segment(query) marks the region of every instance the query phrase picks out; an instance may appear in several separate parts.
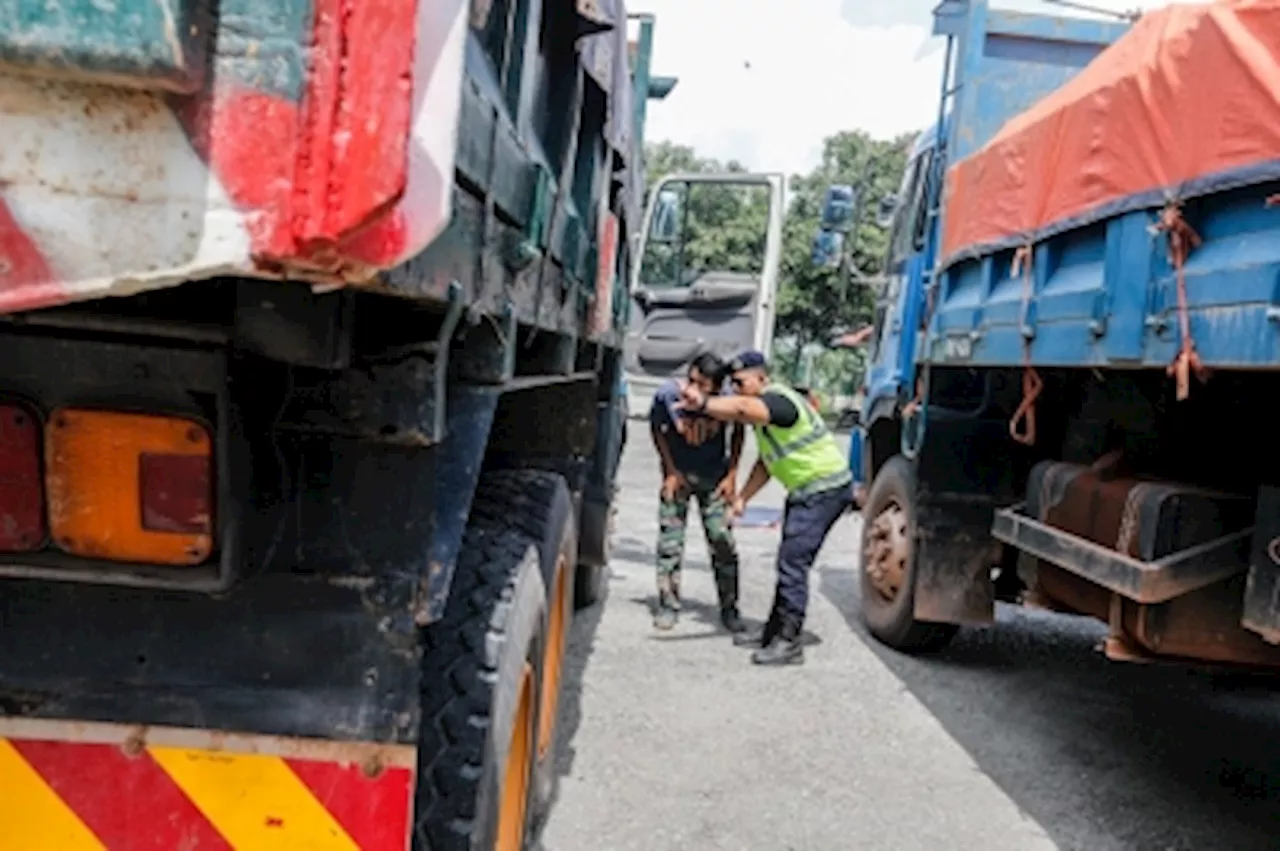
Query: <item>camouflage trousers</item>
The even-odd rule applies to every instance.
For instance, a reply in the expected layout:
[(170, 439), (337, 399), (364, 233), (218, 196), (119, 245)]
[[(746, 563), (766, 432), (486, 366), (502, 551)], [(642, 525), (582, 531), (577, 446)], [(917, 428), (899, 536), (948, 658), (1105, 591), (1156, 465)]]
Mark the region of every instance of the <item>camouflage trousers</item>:
[(716, 484), (691, 481), (669, 500), (660, 495), (659, 514), (659, 534), (657, 548), (657, 583), (660, 600), (679, 605), (681, 572), (690, 500), (697, 499), (721, 609), (736, 608), (738, 597), (739, 568), (737, 551), (730, 521), (730, 505), (715, 493)]

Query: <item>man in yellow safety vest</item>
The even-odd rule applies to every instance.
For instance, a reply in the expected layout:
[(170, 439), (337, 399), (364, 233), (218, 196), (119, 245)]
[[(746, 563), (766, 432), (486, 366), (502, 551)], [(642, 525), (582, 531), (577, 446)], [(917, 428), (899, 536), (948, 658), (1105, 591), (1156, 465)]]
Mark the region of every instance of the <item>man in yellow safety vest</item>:
[(769, 382), (766, 359), (760, 352), (748, 351), (737, 356), (728, 366), (734, 395), (714, 397), (689, 384), (683, 391), (683, 408), (725, 421), (749, 424), (753, 427), (760, 456), (733, 507), (740, 516), (746, 503), (774, 477), (788, 492), (777, 561), (778, 575), (774, 603), (768, 619), (760, 631), (735, 636), (735, 643), (757, 647), (751, 661), (765, 665), (797, 664), (803, 661), (802, 629), (808, 600), (808, 573), (830, 529), (852, 504), (852, 478), (846, 459), (816, 410), (793, 388)]

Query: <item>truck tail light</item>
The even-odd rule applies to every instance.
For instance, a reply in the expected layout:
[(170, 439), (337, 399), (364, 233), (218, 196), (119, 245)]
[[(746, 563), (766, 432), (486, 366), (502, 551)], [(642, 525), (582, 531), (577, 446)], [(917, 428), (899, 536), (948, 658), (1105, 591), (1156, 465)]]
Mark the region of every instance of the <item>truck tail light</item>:
[(41, 548), (46, 537), (44, 506), (44, 492), (40, 466), (39, 421), (30, 411), (19, 405), (0, 405), (0, 552), (28, 552)]
[(64, 551), (77, 556), (163, 565), (196, 565), (206, 560), (213, 548), (212, 440), (204, 425), (182, 418), (65, 408), (54, 411), (46, 425), (45, 450), (49, 528), (53, 542)]

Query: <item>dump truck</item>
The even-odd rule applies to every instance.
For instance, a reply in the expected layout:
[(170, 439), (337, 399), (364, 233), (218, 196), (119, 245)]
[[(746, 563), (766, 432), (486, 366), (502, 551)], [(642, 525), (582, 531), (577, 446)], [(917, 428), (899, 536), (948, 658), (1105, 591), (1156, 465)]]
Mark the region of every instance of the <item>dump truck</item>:
[(941, 649), (963, 625), (990, 624), (1000, 601), (1093, 617), (1107, 626), (1101, 645), (1110, 659), (1266, 669), (1280, 665), (1280, 484), (1269, 408), (1280, 365), (1277, 294), (1280, 170), (1279, 2), (1259, 0), (1171, 6), (1132, 20), (1068, 18), (994, 10), (983, 0), (948, 0), (935, 9), (935, 32), (946, 37), (947, 55), (937, 127), (921, 135), (910, 156), (894, 209), (887, 284), (877, 295), (875, 342), (857, 448), (866, 496), (861, 558), (861, 614), (871, 634), (891, 647), (912, 653)]
[(621, 355), (644, 176), (641, 148), (647, 100), (675, 83), (652, 75), (653, 17), (628, 17), (622, 0), (260, 0), (17, 1), (0, 4), (0, 701), (0, 848), (20, 849), (520, 849), (530, 847), (555, 794), (558, 705), (574, 608), (601, 598), (625, 416)]

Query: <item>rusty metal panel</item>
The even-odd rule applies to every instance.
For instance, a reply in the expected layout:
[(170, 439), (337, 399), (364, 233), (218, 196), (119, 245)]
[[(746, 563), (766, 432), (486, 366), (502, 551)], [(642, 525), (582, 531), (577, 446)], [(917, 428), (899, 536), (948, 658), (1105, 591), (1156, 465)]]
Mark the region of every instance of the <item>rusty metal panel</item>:
[(992, 532), (997, 539), (1037, 558), (1066, 569), (1103, 587), (1139, 602), (1148, 603), (1163, 602), (1245, 571), (1248, 542), (1253, 534), (1251, 529), (1235, 532), (1153, 562), (1144, 562), (1121, 554), (1112, 549), (1029, 518), (1017, 507), (996, 511)]
[(1163, 658), (1280, 668), (1280, 649), (1240, 626), (1246, 579), (1243, 575), (1230, 579), (1158, 605), (1140, 605), (1127, 600), (1119, 600), (1112, 635), (1122, 646), (1111, 649)]
[(1253, 544), (1245, 593), (1242, 623), (1245, 628), (1254, 631), (1271, 644), (1280, 644), (1280, 488), (1261, 487), (1258, 494)]

